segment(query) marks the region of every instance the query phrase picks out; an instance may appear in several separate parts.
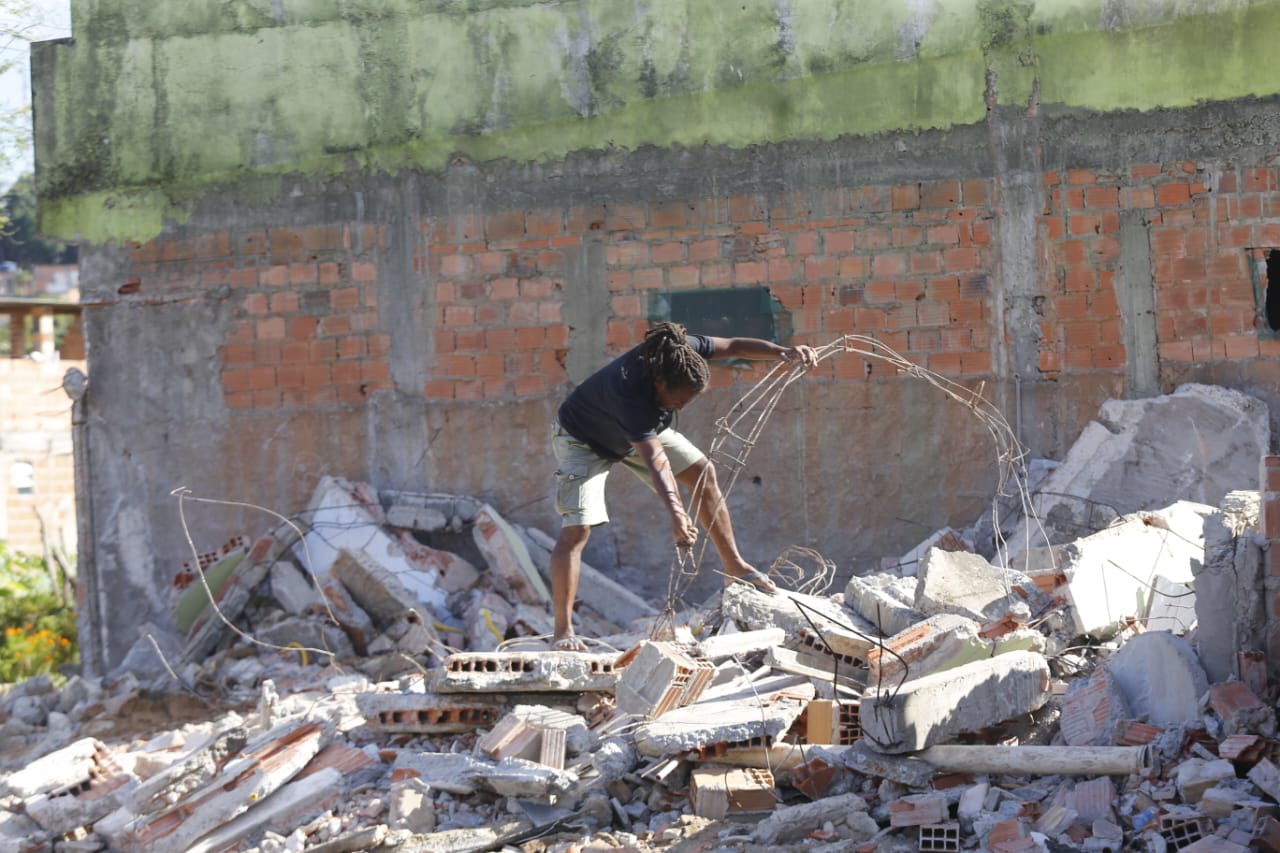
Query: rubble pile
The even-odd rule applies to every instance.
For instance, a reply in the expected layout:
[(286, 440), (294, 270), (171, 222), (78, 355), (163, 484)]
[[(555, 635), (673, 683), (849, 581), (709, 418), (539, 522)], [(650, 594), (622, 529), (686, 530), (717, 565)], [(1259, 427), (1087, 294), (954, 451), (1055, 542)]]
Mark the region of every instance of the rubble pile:
[[(1265, 419), (1210, 418), (1218, 434), (1213, 489), (1199, 476), (1158, 503), (1143, 491), (1133, 506), (1103, 471), (1083, 477), (1070, 456), (1047, 477), (1078, 484), (1076, 504), (1112, 507), (1101, 528), (1080, 530), (1062, 511), (1040, 543), (977, 553), (982, 530), (944, 530), (839, 590), (765, 593), (740, 583), (686, 613), (660, 612), (585, 565), (577, 619), (589, 652), (549, 650), (548, 535), (509, 523), (492, 507), (465, 496), (377, 493), (365, 484), (322, 479), (305, 514), (253, 541), (237, 538), (181, 568), (170, 593), (173, 626), (142, 626), (138, 644), (112, 678), (70, 680), (58, 690), (46, 676), (11, 686), (0, 704), (0, 850), (29, 851), (575, 851), (597, 850), (1038, 851), (1280, 851), (1280, 744), (1265, 654), (1267, 546), (1280, 536), (1280, 458), (1267, 456)], [(1254, 412), (1248, 398), (1193, 389), (1150, 402), (1159, 416), (1126, 418), (1120, 448), (1095, 449), (1078, 463), (1127, 471), (1177, 418), (1178, 405)], [(1261, 489), (1224, 475), (1248, 453)]]

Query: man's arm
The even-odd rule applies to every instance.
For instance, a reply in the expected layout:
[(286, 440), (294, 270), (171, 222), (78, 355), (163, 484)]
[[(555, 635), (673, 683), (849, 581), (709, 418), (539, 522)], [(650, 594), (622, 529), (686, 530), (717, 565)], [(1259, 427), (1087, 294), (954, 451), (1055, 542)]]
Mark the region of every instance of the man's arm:
[(745, 337), (724, 338), (716, 337), (708, 337), (713, 346), (712, 358), (740, 358), (750, 360), (759, 360), (778, 359), (789, 362), (798, 360), (807, 368), (816, 365), (817, 359), (815, 351), (807, 345), (801, 345), (794, 347), (785, 347), (767, 340)]
[(655, 490), (671, 514), (673, 538), (678, 548), (683, 549), (691, 548), (696, 543), (697, 533), (695, 525), (685, 509), (679, 493), (677, 483), (662, 445), (656, 438), (652, 438), (632, 443), (638, 456), (645, 462), (650, 471)]

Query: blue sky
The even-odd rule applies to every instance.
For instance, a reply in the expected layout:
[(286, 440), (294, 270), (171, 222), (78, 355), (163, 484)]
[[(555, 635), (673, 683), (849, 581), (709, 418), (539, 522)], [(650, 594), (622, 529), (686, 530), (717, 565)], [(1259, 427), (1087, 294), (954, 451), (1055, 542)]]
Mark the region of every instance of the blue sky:
[[(0, 110), (6, 113), (13, 109), (29, 107), (31, 103), (28, 42), (70, 37), (70, 0), (0, 0), (0, 28), (19, 32), (27, 40), (0, 37), (0, 64), (13, 64), (0, 77)], [(20, 174), (32, 169), (32, 156), (30, 148), (30, 117), (28, 113), (22, 120), (18, 136), (28, 142), (22, 150), (8, 149), (3, 152), (11, 162), (0, 164), (0, 192), (8, 189)]]

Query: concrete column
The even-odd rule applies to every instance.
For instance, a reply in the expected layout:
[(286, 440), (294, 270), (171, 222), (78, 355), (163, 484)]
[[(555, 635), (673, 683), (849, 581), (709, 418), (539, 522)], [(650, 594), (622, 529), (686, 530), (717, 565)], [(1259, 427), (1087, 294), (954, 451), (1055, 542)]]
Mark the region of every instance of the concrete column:
[(10, 357), (20, 358), (25, 355), (26, 340), (25, 327), (25, 313), (20, 311), (8, 312), (10, 340)]
[(1160, 393), (1155, 312), (1155, 302), (1149, 226), (1142, 211), (1123, 211), (1121, 215), (1120, 248), (1120, 269), (1116, 281), (1117, 298), (1124, 321), (1123, 338), (1127, 355), (1126, 372), (1127, 398), (1134, 399), (1153, 397)]

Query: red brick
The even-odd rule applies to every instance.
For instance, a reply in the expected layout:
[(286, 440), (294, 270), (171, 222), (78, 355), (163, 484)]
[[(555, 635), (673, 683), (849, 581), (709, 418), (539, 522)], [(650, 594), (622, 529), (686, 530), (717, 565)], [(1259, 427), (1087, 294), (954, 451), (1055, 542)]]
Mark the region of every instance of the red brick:
[(654, 263), (671, 263), (680, 262), (685, 259), (685, 248), (684, 244), (678, 242), (660, 243), (651, 249), (651, 261)]
[(1098, 177), (1096, 171), (1085, 169), (1072, 169), (1067, 171), (1065, 178), (1067, 184), (1072, 185), (1081, 185), (1094, 184)]
[(920, 207), (920, 186), (916, 184), (907, 184), (893, 187), (891, 192), (892, 204), (892, 210), (912, 210)]
[(922, 183), (919, 187), (919, 207), (924, 208), (951, 208), (960, 204), (962, 197), (960, 181), (955, 180)]
[(340, 288), (330, 291), (330, 308), (337, 311), (346, 310), (359, 307), (361, 303), (360, 299), (361, 293), (359, 288), (352, 287), (350, 288)]
[(1161, 206), (1175, 206), (1188, 203), (1191, 199), (1190, 186), (1184, 183), (1167, 183), (1156, 187), (1156, 201)]
[[(1280, 540), (1280, 492), (1264, 492), (1260, 517), (1260, 527), (1263, 538), (1269, 540)], [(1280, 545), (1275, 545), (1272, 550), (1276, 553), (1274, 557), (1269, 553), (1267, 557), (1267, 568), (1269, 577), (1280, 577)]]

